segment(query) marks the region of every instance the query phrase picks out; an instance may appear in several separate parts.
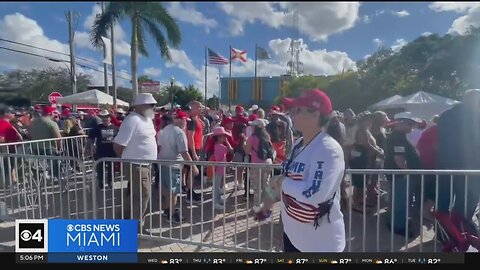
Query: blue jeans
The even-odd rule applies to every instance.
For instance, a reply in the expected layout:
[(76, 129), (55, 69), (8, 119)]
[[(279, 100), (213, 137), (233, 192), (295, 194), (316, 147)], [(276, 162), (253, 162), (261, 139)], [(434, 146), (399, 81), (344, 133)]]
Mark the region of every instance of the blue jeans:
[(413, 198), (414, 182), (410, 178), (409, 185), (409, 190), (407, 191), (407, 178), (403, 175), (396, 175), (394, 183), (391, 176), (388, 178), (390, 183), (391, 191), (389, 206), (389, 210), (387, 214), (388, 218), (387, 220), (387, 224), (391, 224), (391, 216), (393, 213), (393, 229), (406, 229), (407, 216), (407, 194), (408, 192), (408, 197), (409, 217), (413, 211), (410, 210), (413, 203)]
[(222, 204), (223, 206), (223, 201), (221, 197), (222, 195), (221, 188), (223, 177), (223, 175), (221, 175), (215, 174), (213, 192), (213, 203), (216, 204)]

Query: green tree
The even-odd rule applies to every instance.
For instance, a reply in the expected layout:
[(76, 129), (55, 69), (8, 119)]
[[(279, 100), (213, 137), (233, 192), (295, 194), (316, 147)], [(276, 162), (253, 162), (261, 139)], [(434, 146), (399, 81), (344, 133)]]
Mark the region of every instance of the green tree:
[(184, 87), (182, 90), (174, 89), (174, 104), (177, 104), (181, 106), (186, 106), (190, 102), (195, 100), (196, 101), (201, 101), (203, 100), (203, 96), (201, 91), (197, 88), (192, 85), (189, 85)]
[[(101, 16), (97, 18), (91, 31), (91, 38), (92, 44), (96, 47), (102, 47), (101, 37), (104, 36), (110, 31), (111, 25), (125, 19), (131, 22), (132, 31), (131, 40), (131, 64), (132, 86), (134, 94), (138, 94), (137, 70), (138, 54), (148, 57), (146, 34), (145, 30), (150, 34), (160, 51), (161, 56), (167, 60), (171, 60), (169, 46), (176, 48), (181, 44), (181, 35), (179, 27), (176, 22), (163, 6), (160, 2), (111, 2), (107, 5), (105, 13)], [(162, 30), (166, 31), (167, 38)]]
[(137, 80), (139, 84), (142, 83), (147, 82), (151, 82), (155, 81), (148, 76), (148, 75), (141, 75), (137, 78), (139, 79)]
[(214, 110), (218, 110), (220, 105), (220, 98), (215, 95), (213, 95), (213, 97), (207, 99), (207, 103), (206, 106)]
[[(70, 82), (70, 70), (66, 68), (48, 68), (43, 70), (33, 69), (28, 71), (20, 70), (15, 70), (4, 73), (0, 78), (0, 86), (5, 87), (9, 87), (13, 86), (21, 90), (11, 93), (11, 96), (27, 98), (33, 102), (48, 102), (48, 95), (52, 92), (60, 92), (63, 96), (71, 95), (73, 91)], [(77, 74), (77, 92), (84, 92), (91, 83), (91, 79), (89, 75), (83, 74)]]

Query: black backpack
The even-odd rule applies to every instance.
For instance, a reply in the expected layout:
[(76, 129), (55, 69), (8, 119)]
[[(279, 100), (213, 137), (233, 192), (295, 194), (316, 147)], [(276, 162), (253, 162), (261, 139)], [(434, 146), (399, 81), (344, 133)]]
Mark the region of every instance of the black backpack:
[(274, 151), (273, 147), (271, 143), (265, 140), (260, 140), (259, 143), (259, 149), (255, 152), (257, 152), (257, 157), (262, 160), (270, 159), (274, 159)]

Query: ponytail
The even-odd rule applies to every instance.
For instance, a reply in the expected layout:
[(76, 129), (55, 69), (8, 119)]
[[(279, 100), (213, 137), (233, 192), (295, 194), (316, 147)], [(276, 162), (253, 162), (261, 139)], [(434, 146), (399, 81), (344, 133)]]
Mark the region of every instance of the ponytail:
[(343, 147), (344, 137), (345, 136), (342, 131), (339, 121), (335, 121), (333, 117), (330, 116), (320, 115), (319, 119), (319, 123), (318, 123), (320, 127), (324, 127), (326, 132), (334, 139)]

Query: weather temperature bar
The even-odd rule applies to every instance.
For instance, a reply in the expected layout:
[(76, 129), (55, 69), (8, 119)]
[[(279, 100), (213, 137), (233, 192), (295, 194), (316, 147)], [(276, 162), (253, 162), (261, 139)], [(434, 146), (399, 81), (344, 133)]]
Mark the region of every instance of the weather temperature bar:
[(138, 263), (159, 264), (256, 264), (465, 264), (465, 255), (460, 253), (301, 253), (297, 254), (281, 253), (138, 253)]

